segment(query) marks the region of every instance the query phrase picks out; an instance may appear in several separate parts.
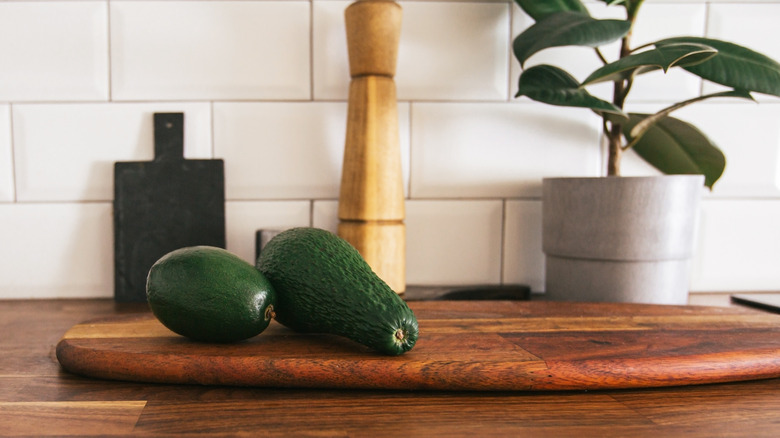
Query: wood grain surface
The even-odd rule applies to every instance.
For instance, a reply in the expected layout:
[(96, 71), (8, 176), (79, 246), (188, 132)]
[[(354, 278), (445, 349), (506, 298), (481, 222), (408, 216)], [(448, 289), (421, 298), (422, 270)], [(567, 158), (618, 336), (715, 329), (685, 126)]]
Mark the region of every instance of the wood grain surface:
[[(74, 299), (68, 300), (0, 300), (0, 436), (109, 436), (224, 437), (228, 436), (431, 437), (646, 437), (710, 438), (715, 437), (776, 437), (780, 418), (780, 379), (773, 379), (704, 385), (594, 391), (499, 392), (314, 389), (293, 389), (141, 383), (87, 378), (64, 371), (55, 357), (55, 347), (65, 331), (80, 321), (141, 312), (146, 307), (132, 303), (115, 304), (111, 299)], [(420, 289), (412, 286), (406, 294), (420, 297)], [(747, 312), (729, 309), (726, 314)]]
[(298, 334), (274, 322), (264, 333), (246, 342), (224, 345), (194, 343), (167, 330), (149, 313), (122, 315), (74, 325), (59, 342), (56, 353), (62, 366), (73, 373), (105, 379), (188, 384), (284, 387), (440, 390), (489, 390), (494, 391), (641, 388), (737, 381), (780, 377), (780, 316), (728, 308), (626, 304), (526, 302), (473, 302), (441, 301), (409, 303), (419, 320), (420, 337), (414, 350), (397, 357), (382, 356), (346, 339), (328, 335)]

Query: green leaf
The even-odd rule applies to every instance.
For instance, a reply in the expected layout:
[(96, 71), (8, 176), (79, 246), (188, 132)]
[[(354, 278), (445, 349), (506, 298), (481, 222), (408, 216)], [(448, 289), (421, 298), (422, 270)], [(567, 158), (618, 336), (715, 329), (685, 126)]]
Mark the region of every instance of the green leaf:
[(619, 81), (634, 75), (661, 69), (665, 72), (673, 66), (683, 67), (700, 63), (717, 55), (717, 50), (711, 47), (700, 44), (680, 43), (667, 45), (627, 56), (609, 64), (603, 66), (595, 71), (583, 81), (583, 85), (606, 81)]
[(576, 12), (564, 11), (550, 14), (542, 18), (515, 38), (513, 45), (514, 53), (522, 66), (529, 57), (541, 50), (548, 48), (574, 45), (579, 46), (596, 47), (620, 39), (629, 31), (631, 25), (630, 21), (616, 20), (599, 20)]
[(580, 87), (578, 81), (567, 72), (557, 67), (548, 65), (538, 65), (525, 70), (519, 78), (518, 91), (515, 97), (526, 96), (536, 101), (552, 105), (589, 108), (600, 114), (609, 113), (627, 117), (617, 106), (590, 95), (587, 91)]
[(536, 21), (552, 13), (564, 11), (578, 12), (585, 15), (589, 15), (588, 9), (578, 0), (515, 0), (522, 10)]
[(696, 37), (677, 37), (659, 41), (653, 44), (659, 47), (671, 44), (683, 42), (708, 45), (718, 50), (718, 54), (710, 59), (699, 64), (685, 67), (686, 70), (707, 80), (732, 88), (780, 96), (780, 63), (764, 55), (733, 43), (712, 39)]
[[(719, 148), (707, 138), (708, 137), (691, 124), (672, 117), (665, 117), (650, 126), (640, 140), (632, 148), (647, 162), (665, 174), (703, 174), (705, 178), (705, 185), (711, 189), (715, 183), (722, 175), (726, 164), (725, 157)], [(630, 133), (634, 126), (652, 115), (629, 113), (629, 121), (622, 126), (624, 135), (631, 141)]]

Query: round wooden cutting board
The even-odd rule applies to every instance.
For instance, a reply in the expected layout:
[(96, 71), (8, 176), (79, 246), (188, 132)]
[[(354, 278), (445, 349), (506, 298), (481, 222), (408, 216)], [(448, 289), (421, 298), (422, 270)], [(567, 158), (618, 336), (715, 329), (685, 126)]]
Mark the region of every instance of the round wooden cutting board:
[(231, 344), (208, 344), (194, 342), (168, 331), (149, 312), (81, 323), (69, 329), (57, 346), (57, 356), (62, 366), (70, 372), (96, 378), (161, 383), (279, 387), (368, 388), (428, 390), (572, 390), (671, 386), (749, 380), (780, 377), (780, 316), (736, 308), (587, 303), (481, 301), (426, 301), (409, 303), (419, 320), (420, 338), (412, 351), (396, 357), (382, 356), (346, 339), (328, 335), (298, 334), (274, 322), (264, 333), (247, 341)]

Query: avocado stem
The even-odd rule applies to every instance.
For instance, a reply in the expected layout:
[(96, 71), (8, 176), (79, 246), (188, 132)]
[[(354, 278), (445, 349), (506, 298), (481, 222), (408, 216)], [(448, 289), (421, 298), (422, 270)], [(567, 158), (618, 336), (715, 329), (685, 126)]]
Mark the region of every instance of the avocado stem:
[(394, 335), (397, 341), (400, 342), (404, 340), (406, 336), (406, 333), (404, 329), (400, 328), (395, 331)]
[(269, 305), (266, 309), (264, 316), (266, 321), (273, 319), (276, 315), (274, 310), (273, 305)]

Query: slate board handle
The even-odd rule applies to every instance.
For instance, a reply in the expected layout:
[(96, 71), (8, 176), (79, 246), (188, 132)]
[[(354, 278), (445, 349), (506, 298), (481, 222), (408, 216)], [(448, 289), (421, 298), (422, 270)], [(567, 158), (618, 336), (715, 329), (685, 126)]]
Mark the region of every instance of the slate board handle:
[(154, 133), (155, 161), (184, 160), (183, 149), (183, 137), (184, 117), (184, 113), (154, 113)]

